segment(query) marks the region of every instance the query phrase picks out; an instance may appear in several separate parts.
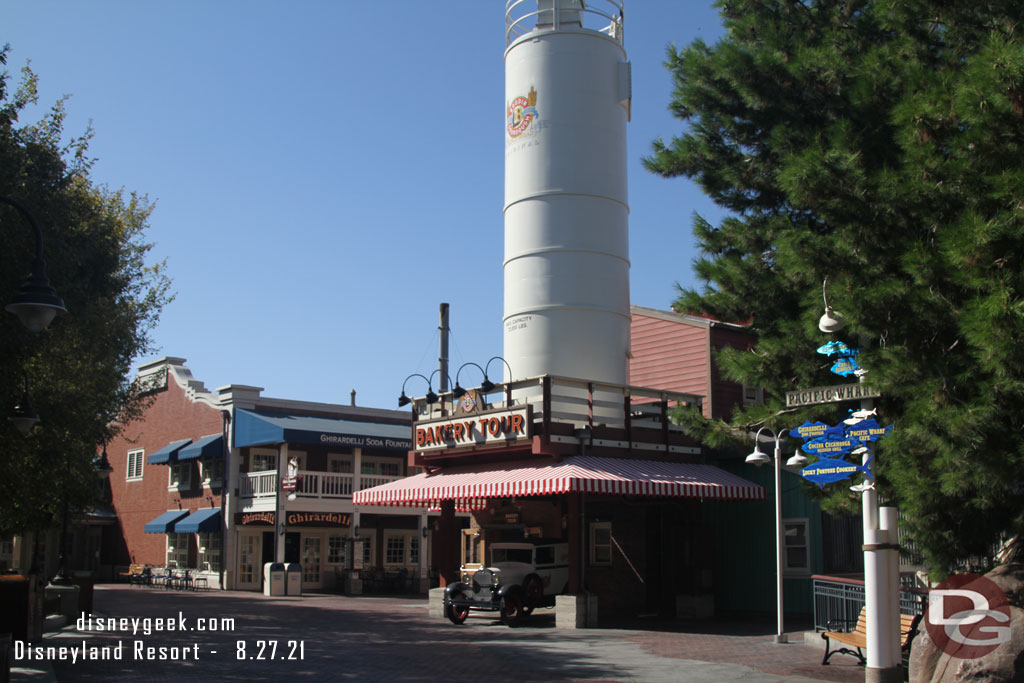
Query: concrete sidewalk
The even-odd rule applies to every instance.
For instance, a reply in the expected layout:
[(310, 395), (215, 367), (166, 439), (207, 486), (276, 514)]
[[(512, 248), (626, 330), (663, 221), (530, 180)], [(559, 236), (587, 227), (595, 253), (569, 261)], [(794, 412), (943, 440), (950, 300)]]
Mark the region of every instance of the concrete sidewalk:
[[(802, 642), (803, 633), (791, 633), (791, 644), (773, 644), (774, 622), (643, 620), (610, 628), (573, 631), (555, 630), (553, 610), (539, 610), (521, 627), (509, 629), (490, 614), (474, 613), (462, 627), (428, 616), (424, 597), (351, 597), (328, 595), (272, 598), (250, 592), (183, 592), (110, 585), (96, 587), (94, 616), (123, 618), (124, 631), (77, 629), (75, 623), (45, 637), (42, 646), (65, 647), (108, 656), (107, 660), (13, 662), (12, 681), (76, 683), (91, 681), (209, 681), (242, 680), (251, 683), (289, 678), (366, 681), (529, 681), (670, 681), (774, 683), (782, 681), (864, 681), (864, 670), (850, 657), (838, 657), (828, 666), (821, 666), (822, 649), (812, 641)], [(164, 631), (155, 627), (162, 621), (176, 630)], [(122, 646), (123, 658), (112, 659), (118, 645)]]

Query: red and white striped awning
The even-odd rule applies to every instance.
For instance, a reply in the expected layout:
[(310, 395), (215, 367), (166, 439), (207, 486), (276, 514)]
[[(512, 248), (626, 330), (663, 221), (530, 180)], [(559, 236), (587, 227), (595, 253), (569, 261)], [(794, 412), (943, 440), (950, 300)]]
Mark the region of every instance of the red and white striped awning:
[(513, 464), (507, 463), (452, 467), (435, 473), (424, 473), (356, 492), (352, 502), (357, 505), (385, 505), (434, 506), (445, 500), (455, 500), (460, 508), (481, 509), (487, 499), (494, 498), (563, 494), (572, 492), (652, 497), (675, 497), (729, 500), (764, 500), (766, 496), (764, 488), (711, 465), (706, 465), (588, 456), (570, 456), (556, 463), (546, 459)]

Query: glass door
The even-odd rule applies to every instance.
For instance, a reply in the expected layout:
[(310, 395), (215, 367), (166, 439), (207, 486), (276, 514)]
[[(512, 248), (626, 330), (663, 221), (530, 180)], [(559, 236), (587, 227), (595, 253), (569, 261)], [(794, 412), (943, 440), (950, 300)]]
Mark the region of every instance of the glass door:
[(302, 539), (302, 552), (303, 590), (322, 588), (321, 561), (321, 554), (322, 536), (304, 536)]
[(260, 555), (260, 548), (259, 537), (254, 534), (241, 534), (239, 538), (239, 560), (238, 589), (259, 589), (262, 568), (259, 563)]

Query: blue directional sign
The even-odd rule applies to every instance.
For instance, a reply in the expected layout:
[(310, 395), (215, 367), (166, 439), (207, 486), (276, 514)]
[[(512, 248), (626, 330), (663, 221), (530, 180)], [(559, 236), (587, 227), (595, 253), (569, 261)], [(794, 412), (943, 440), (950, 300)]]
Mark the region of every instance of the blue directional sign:
[(826, 431), (830, 427), (826, 424), (821, 422), (812, 423), (806, 420), (803, 424), (791, 430), (788, 434), (794, 438), (798, 438), (806, 441), (824, 436)]
[(827, 483), (833, 483), (848, 478), (857, 472), (863, 472), (865, 476), (874, 478), (869, 466), (873, 458), (869, 457), (868, 461), (863, 466), (850, 463), (840, 458), (822, 458), (801, 470), (801, 476), (817, 484), (822, 488)]
[(854, 356), (839, 356), (831, 368), (831, 371), (835, 374), (847, 377), (854, 374), (861, 369)]
[(851, 351), (851, 349), (844, 343), (840, 341), (831, 341), (817, 349), (817, 353), (830, 356), (833, 355), (856, 355), (856, 350)]
[(876, 441), (879, 438), (886, 435), (892, 431), (893, 426), (889, 425), (885, 427), (880, 426), (873, 418), (868, 418), (846, 427), (845, 434), (848, 438), (864, 443)]
[(823, 437), (806, 442), (801, 448), (806, 452), (819, 457), (823, 457), (831, 455), (843, 455), (862, 445), (860, 441), (849, 438), (832, 439), (827, 437)]

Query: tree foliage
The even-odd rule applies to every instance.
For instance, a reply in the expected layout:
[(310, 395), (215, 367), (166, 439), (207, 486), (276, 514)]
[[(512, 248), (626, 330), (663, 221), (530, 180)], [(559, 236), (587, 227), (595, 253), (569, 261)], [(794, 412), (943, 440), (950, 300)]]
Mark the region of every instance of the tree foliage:
[[(933, 570), (942, 574), (962, 556), (986, 554), (1003, 533), (1024, 528), (1024, 159), (1024, 5), (1015, 1), (944, 2), (924, 0), (723, 0), (718, 3), (728, 34), (714, 46), (698, 41), (682, 49), (669, 48), (667, 63), (675, 83), (670, 110), (689, 126), (670, 142), (656, 141), (645, 165), (659, 175), (692, 177), (730, 216), (715, 225), (696, 217), (694, 228), (703, 253), (694, 266), (705, 287), (681, 291), (675, 307), (731, 320), (751, 321), (760, 338), (753, 352), (724, 352), (718, 360), (731, 378), (765, 387), (771, 397), (766, 406), (746, 409), (734, 424), (765, 424), (787, 431), (808, 419), (836, 422), (843, 409), (829, 406), (786, 412), (785, 391), (842, 382), (814, 350), (829, 338), (817, 329), (826, 278), (828, 301), (849, 323), (838, 338), (863, 349), (859, 360), (882, 395), (879, 421), (896, 427), (878, 446), (879, 495), (899, 506)], [(846, 486), (834, 485), (828, 506), (857, 505)]]
[[(138, 412), (143, 401), (128, 380), (132, 360), (149, 349), (151, 332), (162, 308), (170, 299), (169, 284), (162, 265), (146, 265), (146, 257), (152, 245), (143, 240), (152, 206), (146, 198), (95, 185), (88, 176), (92, 161), (87, 155), (91, 131), (64, 141), (64, 100), (57, 101), (40, 121), (23, 125), (18, 118), (38, 102), (37, 77), (26, 64), (16, 85), (5, 69), (0, 77), (0, 194), (22, 203), (38, 221), (44, 236), (44, 252), (50, 280), (68, 309), (43, 332), (31, 333), (9, 312), (0, 313), (0, 392), (6, 414), (20, 401), (27, 374), (32, 404), (42, 420), (29, 435), (22, 435), (5, 419), (0, 426), (0, 536), (52, 526), (67, 502), (73, 514), (95, 502), (96, 478), (93, 462), (99, 447), (118, 429), (118, 424)], [(33, 232), (27, 220), (12, 207), (0, 204), (0, 301), (9, 302), (29, 272), (34, 246)], [(6, 66), (9, 48), (0, 48), (0, 66)]]

